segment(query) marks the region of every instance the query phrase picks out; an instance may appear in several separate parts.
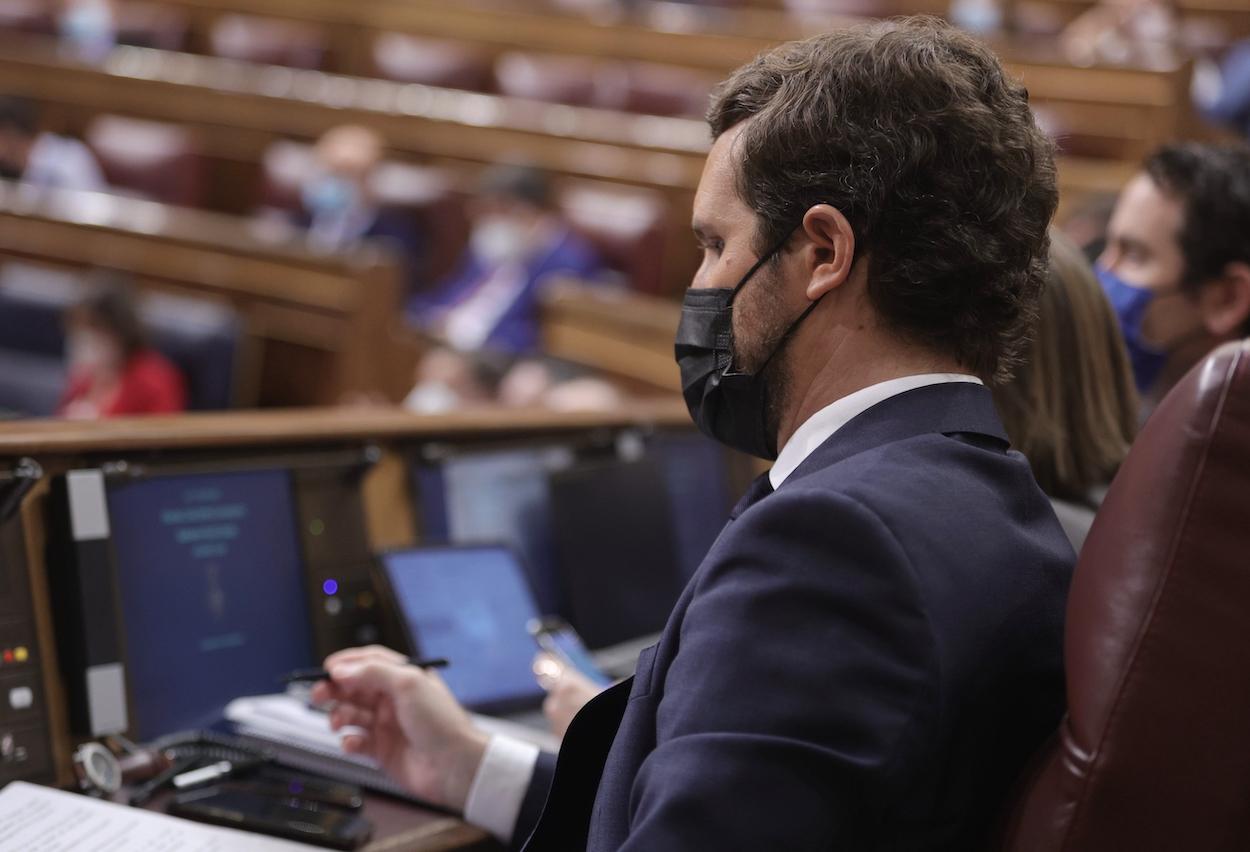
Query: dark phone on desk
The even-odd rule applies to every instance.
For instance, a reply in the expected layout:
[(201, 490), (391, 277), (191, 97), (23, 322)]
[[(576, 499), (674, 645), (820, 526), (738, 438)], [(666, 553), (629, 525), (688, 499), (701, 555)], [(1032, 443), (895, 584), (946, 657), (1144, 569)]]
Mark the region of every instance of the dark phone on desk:
[(530, 621), (527, 628), (541, 649), (560, 660), (566, 665), (576, 669), (597, 685), (605, 687), (611, 685), (612, 681), (598, 667), (581, 639), (572, 626), (558, 617), (550, 616)]
[(168, 812), (179, 817), (266, 834), (337, 849), (352, 850), (364, 844), (372, 834), (372, 824), (354, 813), (298, 798), (269, 796), (237, 789), (211, 787), (176, 796), (168, 805)]
[(288, 796), (350, 810), (360, 809), (364, 803), (363, 791), (355, 785), (288, 772), (275, 767), (263, 767), (240, 778), (220, 785), (224, 788), (273, 796)]

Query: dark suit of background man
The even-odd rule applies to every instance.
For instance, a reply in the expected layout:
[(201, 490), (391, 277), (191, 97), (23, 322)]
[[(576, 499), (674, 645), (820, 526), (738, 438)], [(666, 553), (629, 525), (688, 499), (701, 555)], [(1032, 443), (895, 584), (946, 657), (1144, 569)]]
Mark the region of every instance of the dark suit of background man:
[(534, 850), (972, 850), (989, 833), (1012, 781), (1060, 717), (1062, 612), (1074, 556), (1025, 459), (1010, 450), (984, 382), (1005, 377), (1027, 332), (1044, 275), (1046, 229), (1057, 200), (1051, 147), (1032, 121), (1025, 93), (981, 44), (935, 21), (878, 23), (780, 47), (739, 70), (717, 92), (709, 114), (714, 142), (695, 201), (694, 230), (705, 255), (685, 302), (677, 342), (685, 395), (697, 424), (724, 443), (777, 461), (741, 502), (682, 596), (658, 644), (641, 655), (636, 677), (595, 698), (571, 724), (558, 760), (476, 733), (436, 678), (396, 664), (397, 655), (376, 648), (342, 652), (328, 660), (334, 683), (319, 686), (320, 697), (342, 700), (332, 722), (364, 726), (347, 747), (376, 755), (410, 789)]

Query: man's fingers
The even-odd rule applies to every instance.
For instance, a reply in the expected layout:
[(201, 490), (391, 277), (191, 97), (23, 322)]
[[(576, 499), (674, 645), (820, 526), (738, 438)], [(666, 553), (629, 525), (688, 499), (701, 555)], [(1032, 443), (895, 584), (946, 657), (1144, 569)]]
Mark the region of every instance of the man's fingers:
[(371, 729), (376, 719), (374, 712), (366, 708), (351, 704), (339, 704), (330, 714), (330, 720), (331, 728), (336, 731), (344, 727), (350, 726)]
[(327, 667), (339, 696), (354, 704), (372, 705), (379, 696), (395, 696), (421, 682), (421, 678), (428, 677), (420, 670), (411, 666), (379, 661), (380, 657), (370, 657), (368, 662), (348, 661), (334, 664)]
[(330, 655), (324, 662), (324, 667), (328, 669), (334, 666), (345, 663), (360, 663), (373, 661), (382, 662), (390, 662), (396, 664), (403, 664), (407, 662), (407, 658), (398, 652), (386, 647), (378, 645), (372, 645), (363, 647), (345, 649)]

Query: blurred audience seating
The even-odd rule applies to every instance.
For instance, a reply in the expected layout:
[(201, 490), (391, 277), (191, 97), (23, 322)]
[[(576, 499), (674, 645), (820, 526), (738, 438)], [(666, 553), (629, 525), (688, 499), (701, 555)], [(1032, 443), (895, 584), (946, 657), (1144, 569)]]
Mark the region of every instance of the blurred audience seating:
[[(82, 298), (90, 281), (77, 273), (18, 262), (8, 262), (0, 266), (0, 378), (0, 408), (32, 415), (52, 415), (65, 387), (63, 319), (67, 310)], [(149, 293), (140, 303), (140, 312), (154, 347), (171, 359), (187, 379), (189, 409), (213, 410), (233, 407), (235, 392), (235, 371), (239, 361), (242, 336), (240, 320), (231, 308), (203, 300)]]
[[(391, 330), (399, 314), (399, 280), (392, 259), (373, 249), (330, 255), (312, 253), (287, 229), (272, 234), (243, 220), (126, 198), (60, 191), (28, 192), (0, 181), (0, 255), (8, 262), (17, 261), (72, 272), (99, 265), (133, 277), (142, 292), (208, 301), (234, 311), (241, 334), (237, 368), (217, 372), (198, 365), (198, 349), (170, 345), (169, 356), (189, 363), (196, 395), (221, 399), (228, 380), (236, 389), (228, 394), (241, 406), (334, 404), (348, 391), (380, 391), (398, 398), (407, 388), (411, 374), (388, 375)], [(160, 325), (181, 340), (208, 347), (219, 324), (210, 313), (188, 311), (177, 303), (158, 300), (151, 303)]]
[(192, 132), (180, 124), (136, 119), (105, 113), (93, 119), (87, 126), (83, 137), (101, 165), (108, 182), (111, 186), (141, 197), (182, 206), (201, 206), (204, 202), (204, 164)]
[[(25, 39), (0, 53), (0, 88), (37, 99), (70, 132), (81, 131), (95, 116), (117, 112), (120, 104), (135, 118), (182, 123), (196, 134), (206, 162), (209, 203), (214, 209), (242, 214), (256, 205), (263, 156), (275, 139), (295, 135), (305, 142), (345, 120), (372, 127), (387, 140), (391, 157), (465, 171), (496, 162), (523, 160), (562, 176), (588, 178), (658, 191), (670, 209), (688, 211), (708, 144), (706, 126), (699, 120), (642, 116), (540, 104), (434, 88), (414, 90), (386, 81), (323, 77), (317, 73), (275, 68), (254, 72), (183, 54), (122, 48), (106, 70), (66, 63), (35, 39)], [(1188, 69), (1075, 69), (1038, 62), (1032, 64), (1055, 98), (1067, 98), (1059, 119), (1121, 135), (1117, 156), (1109, 158), (1066, 158), (1059, 164), (1066, 205), (1087, 192), (1117, 188), (1124, 171), (1159, 141), (1181, 135), (1188, 119), (1180, 106)], [(673, 216), (665, 249), (662, 292), (676, 293), (686, 286), (694, 267), (682, 216)]]

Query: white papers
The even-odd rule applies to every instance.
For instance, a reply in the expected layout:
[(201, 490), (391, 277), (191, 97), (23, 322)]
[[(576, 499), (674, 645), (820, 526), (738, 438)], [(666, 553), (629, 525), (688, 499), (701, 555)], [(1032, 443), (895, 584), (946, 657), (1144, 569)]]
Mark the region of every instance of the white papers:
[[(341, 750), (340, 734), (331, 731), (327, 714), (310, 708), (300, 699), (287, 693), (236, 699), (225, 707), (225, 718), (236, 724), (242, 733), (299, 747), (320, 755), (331, 755), (370, 767), (376, 767), (376, 763), (361, 755), (349, 755)], [(485, 733), (505, 735), (528, 742), (550, 751), (559, 751), (559, 740), (549, 733), (505, 719), (471, 714), (476, 726)]]
[(188, 821), (165, 815), (22, 782), (12, 782), (0, 792), (0, 852), (301, 852), (313, 848), (306, 845)]

